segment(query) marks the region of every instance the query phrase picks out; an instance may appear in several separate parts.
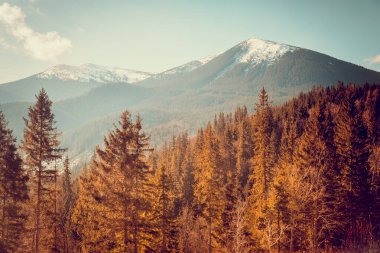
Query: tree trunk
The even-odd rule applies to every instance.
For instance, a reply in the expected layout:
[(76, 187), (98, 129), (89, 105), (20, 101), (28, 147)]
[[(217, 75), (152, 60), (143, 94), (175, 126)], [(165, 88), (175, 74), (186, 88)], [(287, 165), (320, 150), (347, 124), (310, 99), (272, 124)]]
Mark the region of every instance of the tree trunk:
[(138, 253), (137, 237), (137, 227), (135, 223), (134, 230), (134, 253)]
[(277, 210), (277, 231), (278, 229), (277, 238), (277, 252), (279, 253), (281, 252), (280, 247), (280, 237), (281, 229), (280, 225), (281, 227), (280, 222), (280, 212), (281, 211)]
[(128, 230), (128, 226), (127, 221), (125, 216), (124, 219), (125, 217), (123, 233), (124, 233), (124, 252), (127, 252), (128, 242), (128, 234), (127, 236)]
[(57, 239), (57, 227), (58, 223), (57, 214), (57, 167), (55, 162), (54, 181), (54, 249), (57, 250), (58, 250)]
[(2, 226), (1, 237), (4, 241), (6, 227), (5, 223), (6, 217), (5, 213), (6, 205), (6, 197), (4, 192), (3, 200), (2, 215)]
[(290, 231), (290, 248), (289, 246), (290, 250), (290, 253), (293, 253), (293, 235), (294, 237), (293, 232), (294, 226), (294, 222), (293, 218), (290, 219), (292, 219)]
[(212, 225), (211, 216), (209, 219), (209, 253), (212, 253)]
[(35, 252), (38, 253), (40, 252), (40, 211), (41, 193), (42, 184), (41, 183), (41, 174), (42, 166), (41, 164), (38, 170), (38, 176), (37, 182), (38, 180), (37, 187), (37, 195), (36, 214), (35, 233), (36, 233)]

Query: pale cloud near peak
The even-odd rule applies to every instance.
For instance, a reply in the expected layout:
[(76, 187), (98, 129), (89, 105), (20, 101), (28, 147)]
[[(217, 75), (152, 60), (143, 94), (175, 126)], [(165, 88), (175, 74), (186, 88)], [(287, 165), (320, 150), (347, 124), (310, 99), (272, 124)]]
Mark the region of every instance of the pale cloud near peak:
[[(3, 3), (0, 7), (0, 24), (3, 25), (8, 33), (16, 39), (22, 46), (24, 52), (34, 58), (34, 59), (46, 61), (53, 61), (63, 54), (67, 52), (72, 48), (72, 44), (70, 40), (61, 36), (55, 31), (48, 32), (44, 33), (36, 32), (25, 23), (25, 17), (26, 17), (21, 8), (15, 5), (13, 6), (8, 3)], [(0, 44), (2, 46), (10, 44), (3, 40)]]
[(369, 64), (380, 64), (380, 54), (376, 55), (373, 57), (369, 59), (368, 60)]

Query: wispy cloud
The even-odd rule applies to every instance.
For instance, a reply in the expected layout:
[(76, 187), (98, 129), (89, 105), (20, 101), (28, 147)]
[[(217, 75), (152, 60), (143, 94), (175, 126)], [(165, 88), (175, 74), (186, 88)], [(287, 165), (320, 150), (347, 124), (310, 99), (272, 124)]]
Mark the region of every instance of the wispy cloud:
[(14, 49), (14, 47), (5, 40), (6, 39), (0, 38), (0, 46), (6, 49)]
[(368, 58), (368, 63), (371, 64), (380, 64), (380, 54), (379, 54), (377, 55), (376, 55), (373, 57), (369, 59)]
[[(22, 46), (25, 53), (36, 59), (49, 61), (54, 60), (59, 56), (67, 52), (71, 49), (72, 45), (71, 41), (69, 39), (62, 37), (55, 31), (48, 32), (44, 33), (36, 32), (25, 23), (25, 17), (26, 17), (21, 8), (15, 5), (13, 6), (8, 3), (3, 3), (0, 7), (0, 24), (4, 26), (7, 32), (17, 40)], [(3, 40), (0, 44), (4, 47), (10, 44)]]

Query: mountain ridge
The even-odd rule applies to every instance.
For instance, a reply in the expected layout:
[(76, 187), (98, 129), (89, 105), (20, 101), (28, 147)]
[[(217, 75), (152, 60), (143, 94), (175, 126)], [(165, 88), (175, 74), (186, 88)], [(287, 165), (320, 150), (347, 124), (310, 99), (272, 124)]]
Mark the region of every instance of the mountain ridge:
[(160, 145), (174, 133), (187, 131), (191, 134), (213, 117), (215, 113), (223, 112), (228, 113), (234, 111), (236, 107), (246, 105), (252, 112), (258, 92), (264, 86), (274, 104), (279, 104), (286, 101), (302, 92), (306, 92), (317, 86), (324, 87), (334, 85), (340, 80), (360, 84), (367, 82), (380, 82), (380, 73), (315, 51), (264, 40), (251, 39), (242, 42), (219, 54), (190, 62), (132, 83), (122, 82), (105, 82), (101, 83), (90, 80), (86, 82), (57, 80), (53, 79), (39, 79), (34, 76), (4, 86), (0, 84), (0, 102), (5, 115), (10, 117), (10, 125), (14, 129), (19, 140), (22, 136), (22, 118), (27, 112), (27, 105), (34, 101), (34, 95), (44, 86), (53, 102), (53, 109), (56, 114), (59, 129), (63, 131), (63, 143), (73, 150), (72, 157), (88, 154), (94, 148), (94, 144), (101, 144), (103, 134), (111, 125), (110, 120), (116, 120), (121, 111), (127, 109), (133, 113), (142, 115), (146, 131), (151, 135), (153, 144)]
[(69, 80), (83, 82), (88, 82), (93, 81), (101, 83), (108, 83), (119, 82), (134, 83), (140, 81), (153, 75), (152, 73), (145, 72), (139, 71), (116, 67), (112, 67), (102, 66), (90, 63), (89, 63), (78, 66), (75, 66), (63, 64), (56, 65), (36, 75), (37, 78), (44, 79), (51, 79), (56, 78), (65, 81)]

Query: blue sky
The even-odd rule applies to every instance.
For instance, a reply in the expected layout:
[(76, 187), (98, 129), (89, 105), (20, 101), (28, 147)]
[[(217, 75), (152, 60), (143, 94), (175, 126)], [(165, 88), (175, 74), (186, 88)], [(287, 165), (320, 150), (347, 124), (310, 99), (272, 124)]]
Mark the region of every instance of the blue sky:
[(160, 72), (192, 60), (215, 54), (225, 50), (246, 39), (253, 37), (275, 41), (310, 49), (375, 70), (380, 71), (380, 0), (328, 0), (314, 1), (308, 0), (270, 1), (238, 0), (224, 1), (178, 0), (174, 1), (116, 0), (105, 1), (85, 0), (0, 0), (0, 83), (19, 79), (44, 70), (50, 66), (61, 63), (75, 65), (87, 63), (122, 67), (149, 72)]

